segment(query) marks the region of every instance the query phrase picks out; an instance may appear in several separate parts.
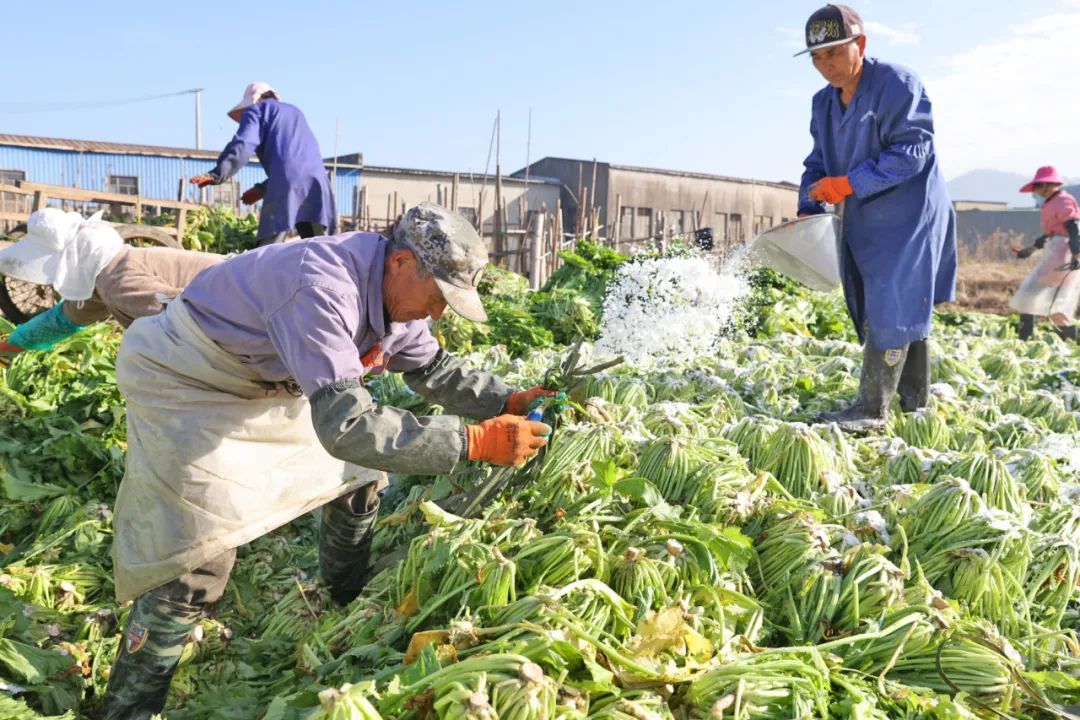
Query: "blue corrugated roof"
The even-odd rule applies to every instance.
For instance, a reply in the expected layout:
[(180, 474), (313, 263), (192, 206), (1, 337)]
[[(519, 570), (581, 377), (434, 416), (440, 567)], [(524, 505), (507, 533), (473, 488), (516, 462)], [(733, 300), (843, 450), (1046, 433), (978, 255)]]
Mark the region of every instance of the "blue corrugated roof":
[[(106, 191), (109, 176), (137, 176), (139, 194), (145, 197), (176, 200), (180, 178), (189, 178), (209, 171), (215, 166), (218, 152), (203, 150), (7, 135), (0, 134), (0, 170), (20, 170), (26, 173), (26, 181)], [(360, 169), (338, 166), (335, 190), (338, 215), (352, 215), (354, 206), (354, 189), (359, 183)], [(265, 179), (266, 175), (259, 164), (253, 160), (234, 177), (244, 189)], [(197, 189), (187, 184), (185, 200), (197, 201)]]

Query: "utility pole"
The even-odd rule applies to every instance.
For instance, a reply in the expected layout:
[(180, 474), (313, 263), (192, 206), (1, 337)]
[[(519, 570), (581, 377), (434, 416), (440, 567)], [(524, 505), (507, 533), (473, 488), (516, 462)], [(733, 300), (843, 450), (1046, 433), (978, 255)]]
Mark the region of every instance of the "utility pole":
[(340, 117), (336, 118), (334, 147), (332, 164), (331, 181), (331, 187), (336, 189), (336, 184), (338, 165), (338, 154), (340, 130)]
[(525, 192), (528, 193), (528, 187), (530, 168), (531, 135), (531, 107), (528, 108), (528, 122), (526, 150), (525, 172), (524, 176)]

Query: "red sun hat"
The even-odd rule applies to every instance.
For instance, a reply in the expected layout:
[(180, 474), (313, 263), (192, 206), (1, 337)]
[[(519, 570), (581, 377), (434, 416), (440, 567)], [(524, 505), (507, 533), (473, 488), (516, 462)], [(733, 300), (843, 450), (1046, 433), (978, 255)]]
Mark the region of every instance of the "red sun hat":
[(1036, 184), (1055, 184), (1059, 185), (1064, 184), (1064, 180), (1058, 171), (1052, 166), (1049, 165), (1038, 168), (1033, 179), (1022, 187), (1018, 192), (1025, 193), (1031, 192)]

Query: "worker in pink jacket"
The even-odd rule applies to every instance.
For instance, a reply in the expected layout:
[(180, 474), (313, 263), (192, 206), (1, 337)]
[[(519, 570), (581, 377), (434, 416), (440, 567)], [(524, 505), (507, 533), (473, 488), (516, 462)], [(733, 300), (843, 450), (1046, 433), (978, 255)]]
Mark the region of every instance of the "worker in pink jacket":
[(1020, 339), (1027, 340), (1033, 335), (1035, 315), (1047, 316), (1064, 339), (1077, 341), (1077, 328), (1072, 323), (1080, 294), (1080, 207), (1074, 197), (1062, 188), (1063, 178), (1053, 166), (1045, 166), (1038, 169), (1033, 179), (1021, 188), (1020, 192), (1030, 192), (1045, 200), (1039, 213), (1043, 234), (1030, 246), (1017, 251), (1017, 258), (1025, 259), (1038, 250), (1045, 250), (1042, 260), (1025, 279), (1011, 300), (1010, 306), (1021, 314), (1018, 332)]

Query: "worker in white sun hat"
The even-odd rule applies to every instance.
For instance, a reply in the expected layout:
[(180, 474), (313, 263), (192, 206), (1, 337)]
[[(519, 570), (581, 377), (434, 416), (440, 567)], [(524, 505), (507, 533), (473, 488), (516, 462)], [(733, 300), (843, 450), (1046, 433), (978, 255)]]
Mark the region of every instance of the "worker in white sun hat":
[(45, 351), (91, 324), (112, 318), (126, 329), (137, 318), (156, 314), (203, 270), (224, 260), (220, 255), (170, 248), (143, 248), (126, 245), (117, 231), (98, 214), (86, 220), (78, 213), (46, 207), (30, 215), (27, 235), (0, 252), (0, 273), (25, 282), (52, 287), (61, 298), (55, 305), (15, 328), (5, 340), (0, 340), (0, 364), (26, 350)]
[(247, 86), (240, 102), (226, 114), (240, 124), (236, 134), (219, 156), (217, 164), (209, 173), (192, 178), (191, 182), (200, 187), (220, 184), (237, 174), (249, 161), (253, 155), (257, 156), (269, 178), (245, 191), (241, 199), (246, 204), (263, 203), (257, 239), (259, 246), (284, 241), (290, 230), (295, 229), (301, 238), (336, 234), (336, 209), (333, 195), (317, 141), (300, 109), (281, 100), (277, 92), (267, 83), (255, 82)]

